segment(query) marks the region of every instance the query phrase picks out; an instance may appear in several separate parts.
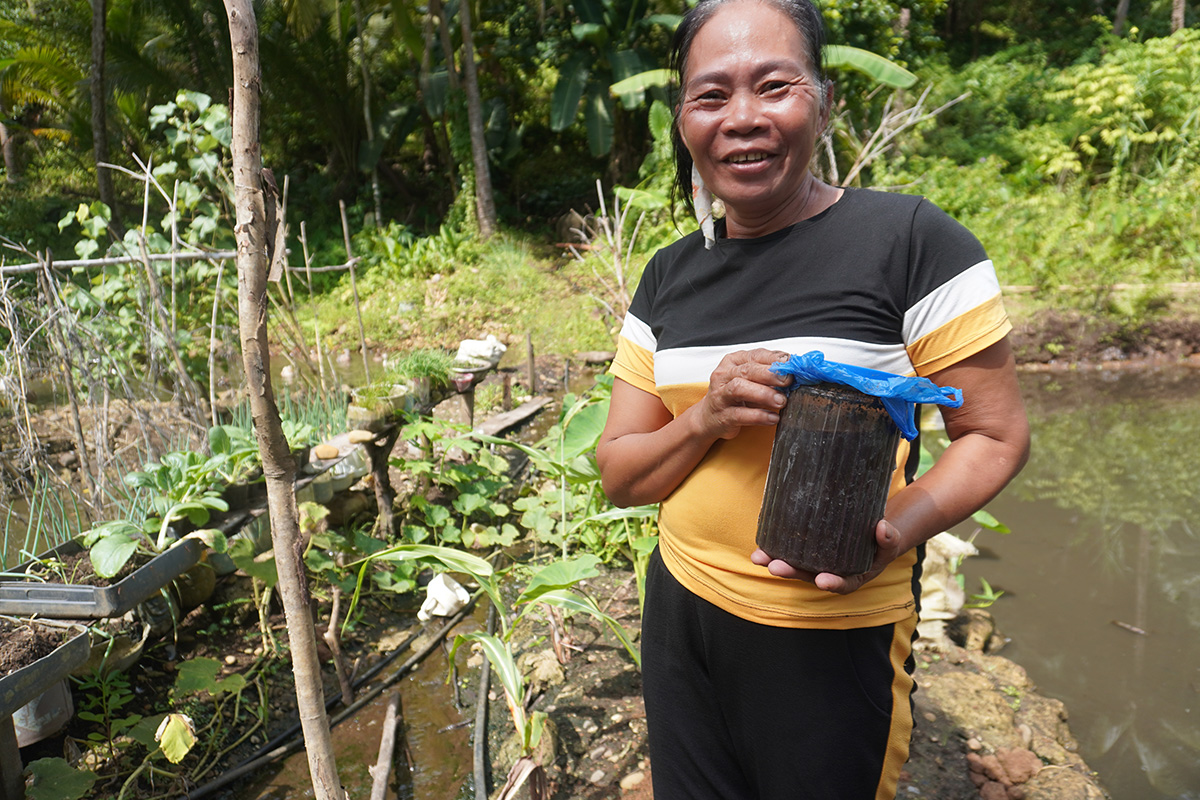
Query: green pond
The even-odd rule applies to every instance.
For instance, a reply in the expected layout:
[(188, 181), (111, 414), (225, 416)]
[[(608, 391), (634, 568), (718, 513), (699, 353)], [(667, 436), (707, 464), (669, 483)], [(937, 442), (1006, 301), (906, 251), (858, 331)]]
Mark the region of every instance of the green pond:
[(1082, 755), (1117, 800), (1200, 799), (1200, 371), (1177, 369), (1168, 371), (1084, 372), (1021, 375), (1033, 431), (1033, 450), (1028, 466), (988, 509), (1013, 530), (1006, 536), (984, 530), (975, 540), (982, 553), (965, 561), (967, 589), (978, 591), (981, 577), (1006, 594), (990, 608), (1001, 631), (1013, 641), (1001, 653), (1025, 668), (1042, 694), (1063, 700)]

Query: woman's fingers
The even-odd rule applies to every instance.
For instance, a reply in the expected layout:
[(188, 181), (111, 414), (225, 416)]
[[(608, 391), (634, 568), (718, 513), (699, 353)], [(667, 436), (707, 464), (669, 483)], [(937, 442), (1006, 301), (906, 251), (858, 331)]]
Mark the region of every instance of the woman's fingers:
[(779, 577), (804, 580), (812, 583), (818, 588), (835, 594), (849, 594), (855, 591), (881, 573), (886, 566), (902, 554), (904, 550), (901, 533), (888, 520), (884, 519), (877, 524), (875, 532), (877, 548), (875, 557), (869, 571), (858, 575), (842, 576), (831, 573), (814, 573), (798, 569), (781, 560), (773, 559), (761, 549), (756, 549), (751, 555), (751, 561), (756, 565), (766, 567), (771, 574)]
[(786, 404), (786, 398), (778, 389), (790, 383), (790, 377), (781, 376), (771, 371), (772, 364), (788, 358), (788, 353), (763, 349), (738, 351), (725, 356), (711, 375), (709, 389), (705, 399), (705, 419), (708, 427), (720, 438), (733, 438), (742, 427), (777, 425), (779, 410)]

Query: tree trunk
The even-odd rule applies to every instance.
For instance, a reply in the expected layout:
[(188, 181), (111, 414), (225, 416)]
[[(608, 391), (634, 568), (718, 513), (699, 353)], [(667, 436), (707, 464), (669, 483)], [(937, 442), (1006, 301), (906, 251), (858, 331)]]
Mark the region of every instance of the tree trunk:
[(1113, 31), (1116, 36), (1123, 36), (1125, 24), (1127, 20), (1129, 7), (1129, 0), (1119, 0), (1114, 19), (1113, 26)]
[(91, 122), (93, 138), (93, 153), (96, 164), (97, 187), (100, 200), (110, 208), (115, 219), (116, 209), (112, 180), (110, 170), (99, 165), (110, 161), (107, 131), (105, 68), (106, 59), (105, 52), (107, 0), (92, 0), (91, 59), (90, 88), (91, 112)]
[(1185, 0), (1173, 0), (1171, 22), (1171, 30), (1173, 34), (1185, 27)]
[(267, 238), (259, 135), (261, 76), (258, 52), (258, 38), (252, 0), (225, 0), (233, 55), (234, 74), (232, 159), (236, 192), (236, 226), (239, 297), (239, 328), (253, 421), (266, 480), (273, 543), (293, 665), (298, 706), (314, 792), (316, 800), (346, 800), (338, 777), (326, 711), (313, 621), (303, 562), (294, 489), (295, 463), (285, 439), (271, 385), (267, 341)]
[(473, 46), (471, 21), (470, 0), (464, 0), (459, 8), (463, 39), (463, 66), (472, 154), (475, 176), (475, 196), (477, 215), (481, 238), (486, 240), (496, 232), (496, 213), (488, 162), (481, 103)]
[[(11, 132), (4, 123), (0, 120), (0, 149), (6, 174), (6, 183), (16, 183), (19, 176), (19, 167), (17, 159), (16, 144)], [(0, 109), (0, 114), (4, 113)]]
[(439, 37), (447, 64), (448, 81), (451, 92), (457, 91), (459, 84), (458, 74), (454, 62), (454, 53), (444, 6), (439, 0), (430, 0), (429, 5), (430, 13), (438, 20)]

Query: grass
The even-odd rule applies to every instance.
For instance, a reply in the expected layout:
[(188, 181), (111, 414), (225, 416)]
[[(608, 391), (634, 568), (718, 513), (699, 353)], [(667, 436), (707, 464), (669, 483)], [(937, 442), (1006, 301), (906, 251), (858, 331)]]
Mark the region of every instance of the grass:
[[(612, 349), (615, 338), (600, 315), (597, 305), (568, 278), (565, 258), (536, 254), (536, 243), (518, 234), (505, 233), (489, 243), (477, 265), (430, 278), (377, 279), (368, 272), (360, 277), (359, 288), (364, 329), (369, 348), (390, 350), (431, 348), (454, 349), (461, 340), (493, 334), (511, 346), (531, 335), (537, 352), (564, 353), (593, 349)], [(297, 314), (306, 331), (311, 331), (313, 316), (322, 321), (323, 348), (330, 350), (358, 349), (358, 330), (353, 310), (353, 298), (347, 276), (336, 289), (306, 301), (298, 299)]]

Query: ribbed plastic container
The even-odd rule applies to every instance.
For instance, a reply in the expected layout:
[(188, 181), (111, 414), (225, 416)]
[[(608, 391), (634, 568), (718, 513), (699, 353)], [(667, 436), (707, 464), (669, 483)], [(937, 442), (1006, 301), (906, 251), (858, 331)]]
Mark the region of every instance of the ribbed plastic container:
[(755, 543), (773, 558), (783, 560), (798, 569), (849, 576), (868, 571), (876, 552), (875, 529), (883, 514), (896, 457), (900, 433), (880, 400), (846, 386), (825, 383), (797, 387), (790, 395), (776, 430)]

